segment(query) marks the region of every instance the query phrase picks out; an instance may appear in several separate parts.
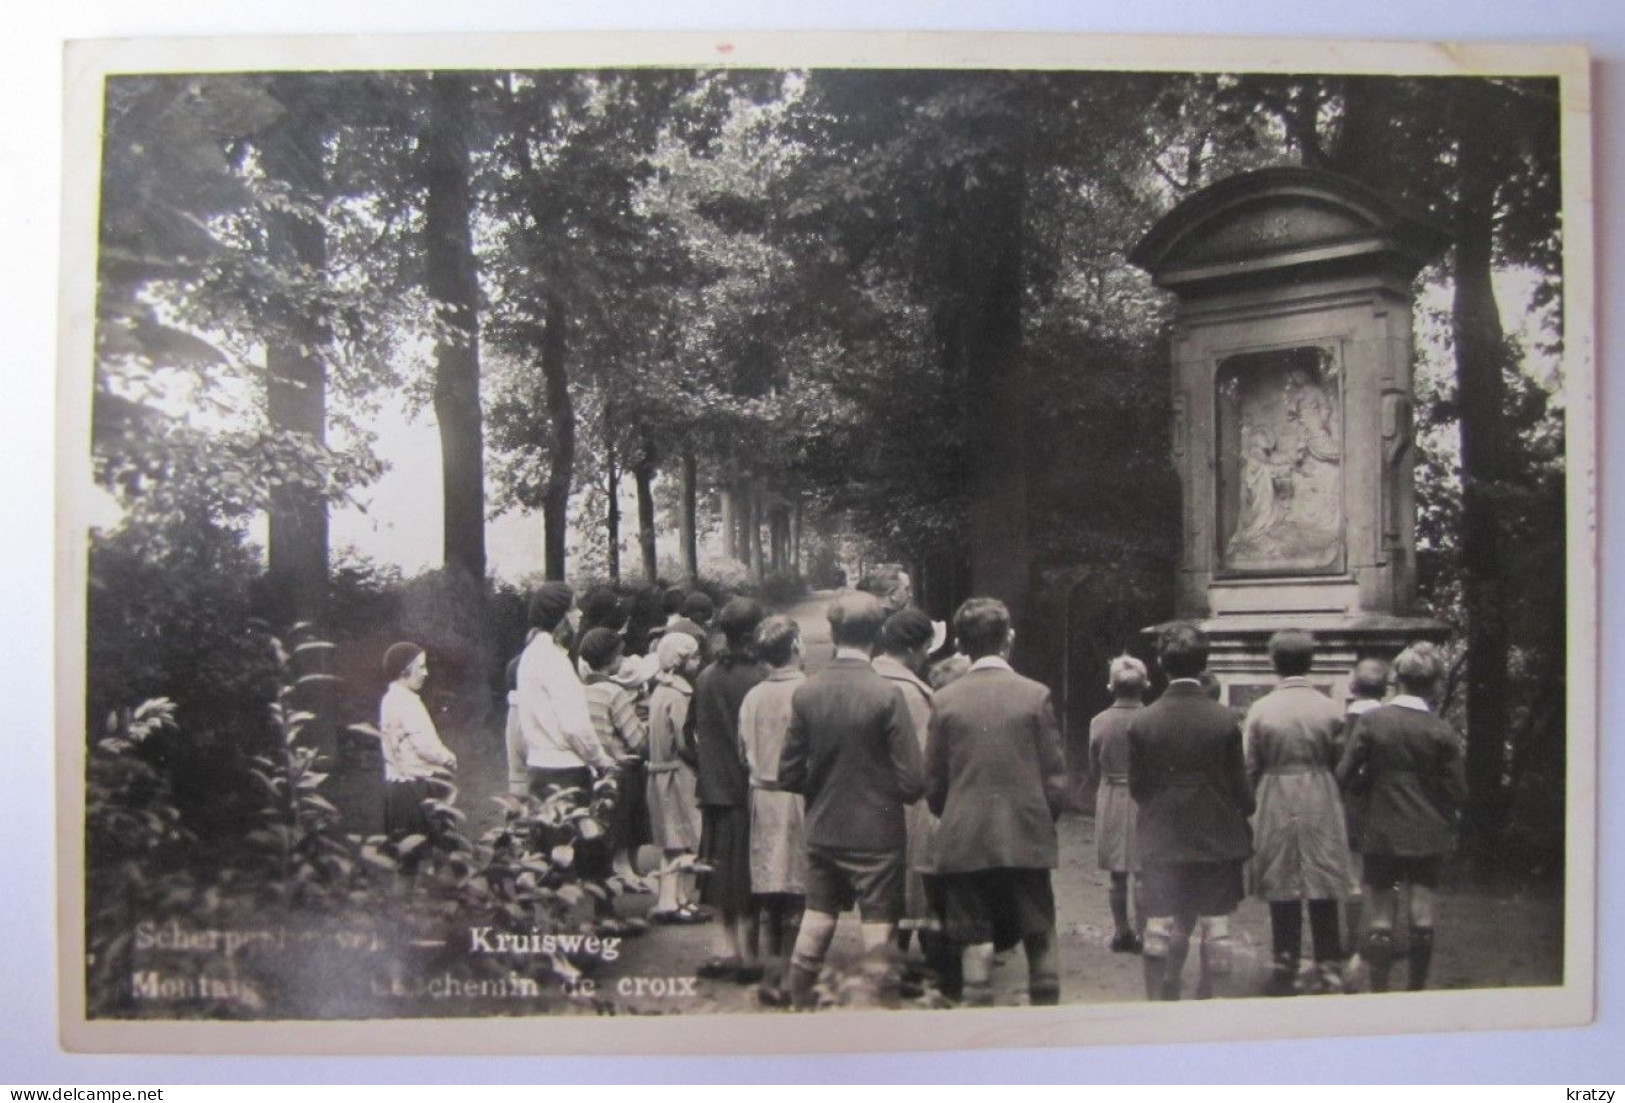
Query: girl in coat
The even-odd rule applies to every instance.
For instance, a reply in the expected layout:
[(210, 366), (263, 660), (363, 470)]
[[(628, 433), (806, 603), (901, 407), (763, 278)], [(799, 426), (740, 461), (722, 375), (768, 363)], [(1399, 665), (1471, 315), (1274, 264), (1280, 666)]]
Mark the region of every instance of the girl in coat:
[(805, 679), (798, 627), (790, 616), (776, 616), (765, 619), (756, 631), (756, 653), (770, 668), (766, 679), (747, 692), (740, 709), (739, 732), (750, 778), (750, 835), (749, 866), (753, 906), (760, 917), (760, 937), (764, 975), (757, 995), (766, 1006), (788, 1006), (790, 940), (804, 905), (807, 876), (803, 797), (780, 788), (777, 771), (791, 720), (791, 698)]
[(701, 899), (719, 915), (710, 958), (695, 971), (700, 978), (753, 983), (762, 979), (762, 968), (755, 960), (758, 930), (751, 902), (750, 857), (750, 789), (748, 771), (739, 738), (739, 714), (745, 695), (766, 677), (766, 671), (754, 654), (754, 636), (765, 612), (752, 598), (732, 598), (716, 618), (725, 640), (715, 659), (695, 680), (691, 714), (702, 826), (699, 851)]
[(693, 874), (682, 870), (691, 864), (699, 843), (701, 829), (692, 749), (684, 744), (684, 732), (693, 691), (691, 680), (698, 672), (702, 654), (698, 640), (685, 632), (674, 632), (661, 636), (656, 653), (660, 668), (650, 702), (647, 780), (648, 811), (654, 844), (661, 848), (665, 862), (658, 874), (658, 899), (648, 918), (655, 922), (676, 923), (704, 922), (705, 916), (692, 902)]
[(1249, 777), (1255, 791), (1257, 810), (1253, 820), (1254, 852), (1248, 868), (1253, 891), (1270, 904), (1275, 964), (1269, 994), (1286, 995), (1296, 990), (1305, 903), (1309, 914), (1316, 976), (1313, 983), (1323, 990), (1340, 991), (1342, 954), (1339, 933), (1339, 902), (1347, 890), (1350, 873), (1345, 814), (1334, 772), (1343, 724), (1343, 710), (1308, 680), (1316, 646), (1312, 636), (1298, 629), (1273, 634), (1267, 647), (1281, 684), (1251, 706), (1243, 726)]
[[(1090, 779), (1096, 790), (1095, 815), (1097, 866), (1110, 875), (1109, 901), (1115, 932), (1109, 949), (1119, 953), (1140, 953), (1141, 938), (1129, 919), (1130, 876), (1138, 871), (1135, 834), (1136, 809), (1128, 789), (1128, 729), (1135, 715), (1143, 708), (1143, 697), (1150, 681), (1144, 664), (1134, 656), (1123, 655), (1111, 660), (1107, 685), (1115, 701), (1091, 720), (1088, 752)], [(1140, 920), (1144, 921), (1143, 909), (1137, 908)]]

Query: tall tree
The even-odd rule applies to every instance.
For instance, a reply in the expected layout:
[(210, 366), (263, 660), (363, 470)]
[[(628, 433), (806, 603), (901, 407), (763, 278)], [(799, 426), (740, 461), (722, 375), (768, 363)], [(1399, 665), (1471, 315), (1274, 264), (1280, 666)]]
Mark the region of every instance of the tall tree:
[[(809, 82), (804, 140), (818, 150), (792, 178), (794, 216), (785, 231), (805, 288), (795, 304), (830, 333), (839, 334), (836, 356), (806, 357), (786, 401), (816, 404), (824, 412), (800, 420), (796, 467), (827, 508), (846, 514), (886, 557), (918, 562), (963, 549), (970, 561), (968, 589), (1000, 596), (1022, 610), (1038, 580), (1038, 524), (1070, 507), (1049, 508), (1033, 496), (1036, 474), (1050, 466), (1034, 431), (1051, 397), (1035, 387), (1033, 335), (1044, 324), (1048, 344), (1063, 331), (1053, 321), (1061, 314), (1132, 325), (1133, 309), (1114, 311), (1108, 300), (1147, 303), (1144, 291), (1122, 277), (1122, 251), (1136, 229), (1119, 211), (1150, 217), (1155, 208), (1123, 181), (1152, 177), (1156, 135), (1173, 125), (1144, 126), (1169, 78), (1103, 79), (1090, 75), (841, 73), (815, 73)], [(1076, 360), (1052, 382), (1076, 386)]]
[[(327, 244), (323, 213), (327, 199), (327, 149), (332, 122), (326, 111), (324, 91), (302, 75), (274, 78), (270, 89), (285, 111), (260, 137), (261, 153), (266, 175), (285, 192), (287, 203), (266, 214), (267, 245), (272, 262), (300, 274), (300, 282), (319, 286), (326, 280)], [(290, 484), (274, 493), (269, 514), (268, 579), (272, 617), (284, 623), (318, 619), (325, 608), (328, 560), (328, 520), (326, 499), (304, 487)], [(267, 409), (273, 427), (305, 437), (318, 446), (326, 444), (327, 354), (330, 336), (320, 316), (302, 311), (296, 302), (285, 302), (267, 337)]]
[(656, 151), (662, 140), (686, 141), (716, 109), (690, 91), (700, 82), (693, 73), (644, 72), (514, 74), (503, 104), (507, 138), (496, 146), (491, 174), (494, 235), (501, 250), (493, 275), (492, 337), (514, 361), (491, 412), (500, 483), (512, 501), (544, 512), (546, 571), (563, 574), (570, 496), (577, 479), (578, 447), (599, 458), (609, 441), (579, 430), (576, 414), (590, 394), (614, 394), (613, 445), (619, 456), (637, 455), (644, 435), (676, 440), (687, 420), (674, 407), (703, 408), (708, 395), (673, 378), (681, 364), (669, 334), (684, 325), (683, 308), (692, 300), (673, 287), (673, 253), (663, 214), (644, 203), (644, 187), (656, 174)]
[(619, 494), (621, 478), (621, 471), (616, 452), (614, 405), (613, 401), (606, 401), (604, 405), (603, 428), (605, 514), (604, 522), (607, 556), (607, 571), (612, 582), (619, 582), (621, 574), (620, 557), (620, 505)]
[(681, 456), (680, 482), (679, 539), (681, 564), (685, 582), (692, 584), (698, 577), (697, 489), (698, 479), (696, 457), (692, 451), (685, 451)]
[(947, 168), (947, 232), (963, 245), (963, 263), (955, 263), (941, 309), (953, 310), (963, 322), (950, 330), (957, 346), (943, 351), (949, 362), (963, 373), (967, 417), (966, 436), (970, 478), (970, 508), (967, 528), (972, 584), (978, 592), (1003, 599), (1019, 619), (1025, 617), (1032, 567), (1029, 533), (1029, 420), (1033, 405), (1029, 368), (1023, 354), (1024, 216), (1027, 171), (1022, 119), (1008, 117), (1010, 145), (992, 149), (965, 167)]
[(569, 505), (576, 450), (576, 423), (567, 365), (569, 321), (564, 300), (556, 293), (546, 294), (542, 329), (539, 366), (544, 382), (547, 415), (551, 424), (547, 474), (541, 502), (544, 522), (544, 570), (547, 578), (556, 580), (565, 578)]
[(445, 565), (460, 569), (477, 583), (483, 582), (486, 566), (483, 420), (480, 393), (479, 316), (480, 290), (473, 241), (470, 137), (474, 130), (470, 77), (460, 73), (437, 73), (428, 82), (429, 107), (419, 143), (425, 192), (423, 234), (425, 286), (438, 316), (433, 402), (440, 435), (443, 490), (443, 554)]
[(656, 539), (657, 523), (653, 487), (655, 477), (658, 470), (657, 455), (650, 434), (644, 433), (642, 446), (633, 469), (636, 491), (638, 518), (638, 540), (642, 573), (645, 581), (652, 584), (658, 580), (658, 565)]
[(1514, 426), (1509, 381), (1519, 378), (1518, 358), (1507, 342), (1495, 288), (1497, 271), (1511, 264), (1529, 265), (1556, 283), (1556, 102), (1542, 83), (1478, 80), (1380, 81), (1368, 78), (1347, 83), (1334, 165), (1429, 209), (1452, 230), (1450, 335), (1456, 367), (1454, 414), (1460, 429), (1459, 557), (1466, 654), (1467, 767), (1470, 795), (1466, 836), (1479, 858), (1494, 858), (1509, 809), (1515, 681), (1511, 678), (1513, 565), (1507, 509), (1523, 466), (1531, 461)]
[[(294, 120), (294, 105), (309, 106), (305, 88), (241, 74), (109, 79), (104, 144), (92, 456), (96, 478), (125, 506), (122, 521), (95, 534), (92, 547), (90, 697), (107, 705), (163, 694), (180, 699), (185, 729), (207, 744), (221, 731), (240, 736), (255, 729), (264, 715), (252, 678), (264, 647), (243, 632), (259, 577), (259, 556), (246, 544), (250, 522), (268, 510), (333, 504), (378, 476), (377, 460), (354, 438), (335, 448), (322, 439), (327, 426), (345, 421), (362, 394), (380, 379), (395, 321), (390, 296), (373, 292), (367, 279), (335, 280), (335, 245), (346, 261), (354, 227), (331, 204), (321, 114), (343, 105), (343, 95), (321, 95), (317, 116)], [(326, 538), (304, 542), (314, 563), (292, 570), (280, 545), (285, 618), (309, 615), (322, 595), (307, 591), (300, 612), (292, 588), (321, 586)], [(300, 381), (319, 343), (318, 389)], [(345, 83), (316, 75), (306, 80), (334, 93)], [(310, 402), (313, 390), (334, 402)]]
[(1509, 627), (1506, 587), (1505, 523), (1500, 502), (1507, 482), (1510, 457), (1506, 429), (1506, 345), (1493, 285), (1497, 196), (1507, 173), (1500, 160), (1504, 137), (1486, 125), (1491, 102), (1466, 88), (1458, 88), (1451, 114), (1456, 136), (1456, 184), (1452, 224), (1455, 236), (1452, 320), (1460, 401), (1462, 496), (1461, 556), (1468, 653), (1467, 716), (1470, 736), (1466, 758), (1470, 800), (1466, 834), (1481, 854), (1493, 853), (1506, 812), (1504, 776), (1507, 766)]
[(502, 101), (504, 138), (495, 151), (493, 200), (502, 249), (496, 271), (496, 336), (516, 359), (514, 392), (500, 400), (492, 415), (499, 420), (497, 446), (528, 461), (526, 473), (504, 472), (510, 491), (520, 504), (540, 507), (543, 517), (543, 569), (548, 579), (563, 579), (566, 573), (570, 499), (575, 477), (577, 426), (569, 359), (572, 348), (572, 312), (572, 296), (584, 284), (591, 287), (595, 271), (581, 244), (597, 198), (582, 189), (601, 167), (585, 153), (587, 104), (599, 92), (596, 80), (583, 74), (559, 74), (513, 74), (506, 78)]

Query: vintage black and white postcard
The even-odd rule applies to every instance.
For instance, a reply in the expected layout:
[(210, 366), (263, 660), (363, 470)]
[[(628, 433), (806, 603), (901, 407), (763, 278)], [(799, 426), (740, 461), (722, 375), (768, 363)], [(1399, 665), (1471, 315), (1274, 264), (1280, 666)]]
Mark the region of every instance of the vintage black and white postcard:
[(1583, 50), (1549, 47), (1000, 35), (676, 34), (85, 41), (68, 45), (58, 464), (58, 808), (62, 1041), (75, 1051), (660, 1053), (1063, 1045), (1570, 1025), (1591, 1020), (1595, 985), (1596, 554), (1590, 83)]

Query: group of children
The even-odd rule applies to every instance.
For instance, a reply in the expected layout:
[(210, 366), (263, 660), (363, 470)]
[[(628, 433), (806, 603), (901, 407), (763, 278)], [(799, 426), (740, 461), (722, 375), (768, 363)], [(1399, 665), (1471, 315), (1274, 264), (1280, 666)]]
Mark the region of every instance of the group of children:
[[(533, 603), (531, 640), (509, 669), (510, 711), (507, 738), (511, 792), (544, 796), (559, 789), (571, 774), (538, 770), (539, 752), (551, 762), (569, 743), (549, 730), (567, 725), (555, 703), (569, 687), (544, 683), (540, 658), (526, 679), (524, 657), (573, 650), (597, 747), (575, 750), (582, 768), (617, 777), (618, 793), (605, 840), (614, 856), (608, 870), (632, 891), (653, 891), (656, 899), (646, 918), (656, 924), (713, 924), (713, 952), (695, 971), (700, 977), (757, 984), (762, 1003), (781, 1007), (789, 1002), (792, 946), (809, 881), (804, 797), (782, 785), (778, 770), (791, 724), (791, 701), (805, 680), (803, 643), (797, 621), (787, 616), (768, 616), (754, 599), (732, 598), (718, 611), (705, 593), (673, 590), (666, 595), (667, 622), (649, 633), (646, 656), (628, 656), (625, 620), (613, 603), (588, 595), (583, 623), (575, 627)], [(888, 633), (874, 645), (875, 669), (903, 692), (915, 714), (918, 748), (923, 756), (931, 691), (919, 677), (944, 631), (916, 608), (886, 608)], [(957, 972), (938, 952), (936, 918), (920, 879), (929, 871), (932, 818), (922, 802), (909, 809), (908, 916), (902, 924), (904, 945), (917, 928), (922, 946), (945, 973)], [(966, 669), (969, 662), (957, 657), (936, 665), (933, 676), (939, 685)], [(662, 861), (646, 877), (637, 866), (638, 851), (649, 844), (658, 849)]]
[[(784, 786), (778, 772), (792, 720), (792, 699), (804, 682), (804, 649), (798, 622), (785, 615), (768, 616), (751, 598), (732, 599), (714, 616), (706, 595), (668, 596), (670, 619), (651, 639), (652, 662), (623, 658), (619, 635), (603, 625), (586, 631), (579, 648), (587, 685), (606, 701), (592, 716), (605, 748), (633, 750), (641, 762), (622, 773), (620, 812), (612, 832), (624, 854), (649, 841), (662, 853), (649, 920), (661, 924), (715, 923), (712, 954), (696, 971), (700, 977), (756, 984), (761, 1002), (779, 1007), (789, 1003), (792, 947), (809, 883), (804, 797)], [(916, 676), (940, 633), (919, 610), (908, 610), (892, 624), (892, 655), (877, 646), (876, 669), (892, 678), (915, 682), (917, 703), (929, 713), (929, 692)], [(930, 912), (917, 882), (928, 865), (930, 817), (921, 804), (911, 819), (912, 910), (921, 918)], [(923, 754), (926, 720), (920, 716), (917, 737)], [(625, 877), (637, 878), (622, 860), (616, 863)], [(948, 663), (942, 676), (963, 666)]]
[[(602, 845), (577, 868), (655, 894), (652, 923), (713, 923), (713, 950), (698, 976), (756, 984), (762, 1003), (781, 1007), (804, 999), (841, 911), (859, 905), (866, 949), (906, 950), (913, 935), (946, 994), (985, 1002), (993, 949), (1024, 945), (1034, 1003), (1058, 999), (1051, 878), (1065, 778), (1048, 691), (1009, 670), (1010, 616), (1000, 603), (974, 598), (954, 618), (962, 654), (927, 664), (943, 633), (901, 593), (843, 595), (829, 607), (836, 656), (829, 669), (809, 680), (797, 621), (736, 597), (717, 612), (705, 594), (670, 594), (667, 623), (651, 631), (647, 655), (631, 656), (616, 602), (588, 599), (587, 624), (570, 623), (575, 596), (563, 583), (546, 583), (531, 602), (532, 639), (510, 667), (509, 774), (511, 792), (586, 802), (602, 778), (615, 777), (618, 791)], [(1347, 717), (1308, 681), (1315, 641), (1301, 632), (1279, 633), (1269, 648), (1283, 682), (1240, 722), (1215, 700), (1203, 636), (1188, 626), (1165, 635), (1158, 657), (1171, 685), (1155, 705), (1142, 706), (1148, 671), (1134, 658), (1115, 660), (1108, 676), (1116, 700), (1090, 731), (1099, 864), (1112, 873), (1113, 950), (1143, 954), (1150, 996), (1178, 998), (1180, 968), (1195, 938), (1202, 947), (1201, 997), (1227, 969), (1228, 916), (1246, 890), (1270, 900), (1279, 991), (1291, 990), (1302, 938), (1301, 903), (1307, 901), (1320, 979), (1337, 982), (1337, 899), (1358, 899), (1359, 863), (1375, 905), (1365, 945), (1375, 987), (1385, 987), (1403, 888), (1413, 988), (1424, 984), (1432, 942), (1431, 894), (1463, 794), (1458, 741), (1425, 705), (1442, 666), (1426, 645), (1410, 648), (1393, 663), (1400, 694), (1380, 705), (1386, 670), (1362, 663)], [(423, 649), (403, 642), (387, 651), (380, 717), (387, 777), (386, 828), (394, 837), (423, 830), (433, 776), (456, 769), (417, 693), (428, 673)], [(1129, 875), (1138, 874), (1146, 896), (1138, 928), (1128, 920)], [(650, 843), (663, 855), (649, 884), (636, 857)], [(860, 690), (882, 706), (874, 718), (855, 706)]]
[[(1229, 914), (1247, 891), (1269, 902), (1273, 959), (1266, 995), (1343, 991), (1354, 974), (1365, 974), (1373, 991), (1388, 990), (1398, 928), (1404, 927), (1410, 989), (1425, 987), (1432, 958), (1435, 891), (1443, 861), (1455, 845), (1456, 821), (1466, 796), (1460, 739), (1430, 708), (1444, 665), (1427, 643), (1411, 645), (1390, 664), (1363, 658), (1350, 675), (1347, 705), (1336, 704), (1322, 691), (1328, 676), (1311, 677), (1317, 641), (1296, 628), (1275, 633), (1267, 646), (1280, 683), (1242, 714), (1219, 705), (1219, 684), (1206, 674), (1207, 642), (1192, 626), (1177, 626), (1163, 637), (1159, 656), (1171, 685), (1155, 705), (1142, 704), (1150, 683), (1144, 663), (1126, 655), (1111, 662), (1108, 681), (1115, 703), (1092, 720), (1090, 745), (1098, 866), (1111, 874), (1110, 904), (1116, 931), (1110, 949), (1144, 956), (1148, 997), (1179, 998), (1179, 967), (1193, 942), (1201, 947), (1197, 997), (1213, 995), (1230, 966)], [(1142, 882), (1138, 926), (1129, 923), (1130, 876)], [(1301, 968), (1304, 909), (1308, 911), (1313, 960)]]

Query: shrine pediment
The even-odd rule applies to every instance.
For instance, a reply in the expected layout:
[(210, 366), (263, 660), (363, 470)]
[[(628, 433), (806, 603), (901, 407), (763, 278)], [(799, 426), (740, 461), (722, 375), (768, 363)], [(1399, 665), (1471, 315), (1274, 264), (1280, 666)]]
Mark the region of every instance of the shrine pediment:
[(1310, 169), (1276, 168), (1230, 177), (1186, 199), (1159, 221), (1131, 251), (1129, 260), (1150, 272), (1159, 285), (1182, 292), (1211, 287), (1217, 289), (1248, 277), (1277, 276), (1301, 267), (1378, 267), (1414, 272), (1437, 256), (1449, 242), (1442, 230), (1403, 210), (1377, 190), (1348, 177)]
[(1317, 202), (1312, 196), (1296, 201), (1257, 202), (1221, 214), (1200, 237), (1180, 243), (1185, 246), (1173, 260), (1180, 266), (1244, 260), (1269, 254), (1337, 243), (1367, 237), (1380, 229), (1353, 211)]

